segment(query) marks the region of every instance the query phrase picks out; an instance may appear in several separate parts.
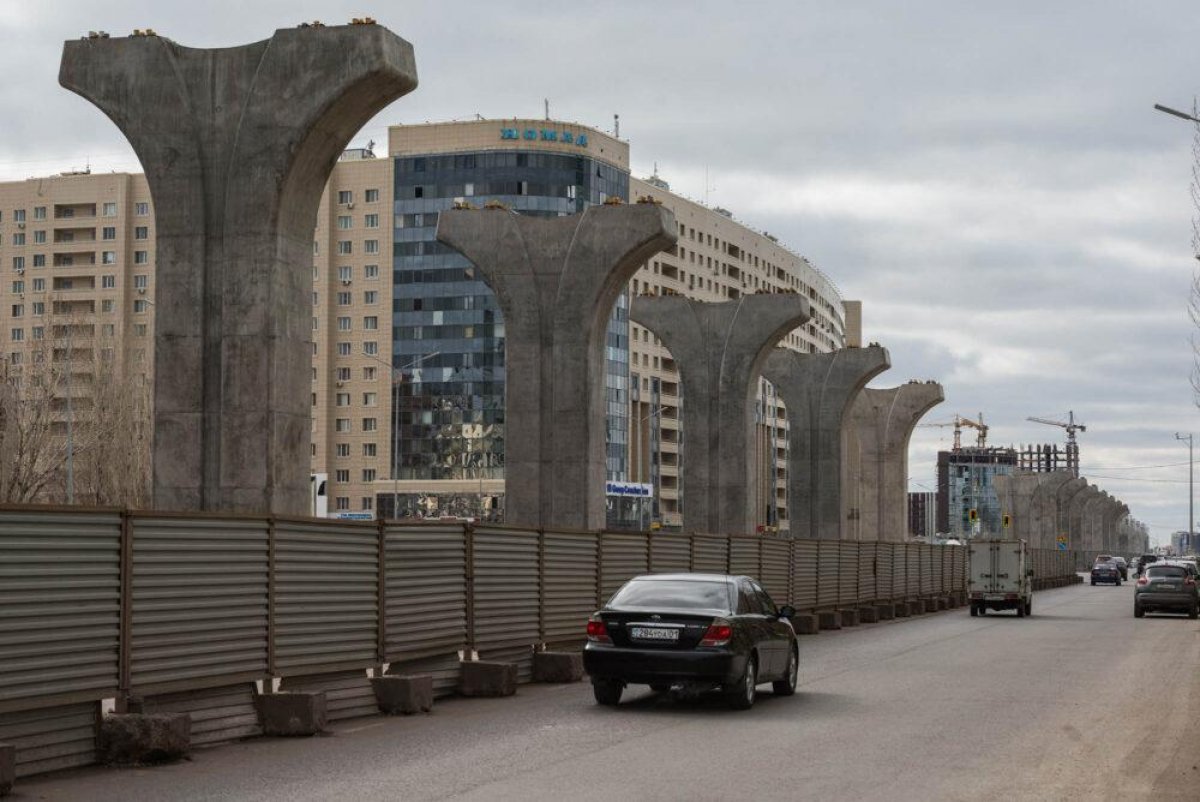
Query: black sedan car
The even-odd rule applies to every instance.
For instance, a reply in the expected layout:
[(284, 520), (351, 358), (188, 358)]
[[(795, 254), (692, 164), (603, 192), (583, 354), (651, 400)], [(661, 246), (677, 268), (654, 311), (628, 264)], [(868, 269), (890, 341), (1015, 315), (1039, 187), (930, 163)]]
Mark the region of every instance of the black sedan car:
[(588, 622), (583, 666), (591, 677), (596, 701), (601, 705), (616, 706), (627, 684), (646, 684), (660, 693), (678, 685), (695, 692), (719, 687), (736, 710), (752, 707), (758, 684), (771, 680), (776, 695), (794, 694), (798, 675), (798, 646), (790, 619), (796, 612), (790, 607), (778, 608), (758, 583), (749, 577), (714, 574), (660, 574), (639, 576), (624, 584)]
[(1120, 586), (1122, 581), (1119, 568), (1115, 562), (1097, 562), (1091, 570), (1091, 585), (1095, 585), (1101, 582), (1110, 583)]

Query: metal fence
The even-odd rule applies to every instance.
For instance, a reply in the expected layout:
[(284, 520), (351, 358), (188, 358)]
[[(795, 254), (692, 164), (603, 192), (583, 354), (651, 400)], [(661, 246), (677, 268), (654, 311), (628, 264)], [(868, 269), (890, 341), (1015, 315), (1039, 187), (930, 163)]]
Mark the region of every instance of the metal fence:
[[(228, 702), (251, 682), (281, 678), (285, 687), (302, 687), (316, 676), (361, 677), (386, 665), (433, 673), (440, 692), (453, 690), (461, 654), (518, 661), (525, 675), (532, 652), (542, 644), (581, 643), (587, 616), (632, 575), (650, 572), (715, 571), (756, 575), (779, 604), (789, 603), (804, 613), (964, 592), (966, 548), (909, 544), (812, 541), (736, 536), (535, 531), (508, 527), (453, 524), (355, 523), (338, 521), (50, 508), (0, 508), (0, 739), (22, 743), (22, 733), (37, 732), (44, 749), (22, 748), (19, 771), (28, 773), (91, 762), (78, 736), (79, 717), (105, 699), (144, 698), (149, 709), (195, 709), (199, 698), (225, 700), (213, 726), (215, 740), (221, 732), (247, 734), (246, 709)], [(1068, 575), (1078, 557), (1070, 553), (1038, 552), (1033, 563), (1039, 579)], [(65, 724), (61, 743), (27, 722), (54, 710)], [(347, 709), (359, 709), (354, 690), (347, 688)]]

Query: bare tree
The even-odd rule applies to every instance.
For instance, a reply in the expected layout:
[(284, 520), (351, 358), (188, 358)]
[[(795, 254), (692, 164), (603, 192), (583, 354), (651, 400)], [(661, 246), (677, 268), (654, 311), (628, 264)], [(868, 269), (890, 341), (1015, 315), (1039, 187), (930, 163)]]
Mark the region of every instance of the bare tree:
[(0, 362), (0, 485), (0, 501), (26, 503), (42, 500), (55, 484), (66, 463), (67, 451), (65, 440), (55, 431), (57, 389), (61, 379), (60, 373), (49, 358), (49, 349), (39, 346)]

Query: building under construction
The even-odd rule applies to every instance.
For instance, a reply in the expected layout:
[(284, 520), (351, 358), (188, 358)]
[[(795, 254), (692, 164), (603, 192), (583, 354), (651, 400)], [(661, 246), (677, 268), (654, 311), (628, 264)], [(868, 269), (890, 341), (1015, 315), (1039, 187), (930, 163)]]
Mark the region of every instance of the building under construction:
[(1014, 448), (969, 447), (938, 452), (937, 471), (937, 532), (961, 539), (982, 536), (997, 536), (1003, 533), (1002, 512), (994, 484), (994, 476), (1011, 474), (1016, 469), (1018, 452)]

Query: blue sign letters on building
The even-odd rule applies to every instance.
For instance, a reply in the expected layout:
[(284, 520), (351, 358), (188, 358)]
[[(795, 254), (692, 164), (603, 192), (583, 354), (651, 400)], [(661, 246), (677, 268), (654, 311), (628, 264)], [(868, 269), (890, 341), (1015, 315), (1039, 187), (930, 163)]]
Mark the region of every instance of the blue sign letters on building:
[(577, 134), (567, 131), (559, 131), (551, 129), (531, 129), (503, 128), (500, 131), (500, 138), (504, 140), (517, 140), (522, 139), (530, 141), (539, 139), (539, 133), (542, 141), (560, 142), (575, 145), (579, 147), (588, 147), (588, 135), (581, 133)]

